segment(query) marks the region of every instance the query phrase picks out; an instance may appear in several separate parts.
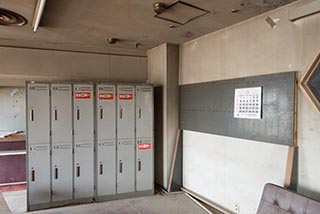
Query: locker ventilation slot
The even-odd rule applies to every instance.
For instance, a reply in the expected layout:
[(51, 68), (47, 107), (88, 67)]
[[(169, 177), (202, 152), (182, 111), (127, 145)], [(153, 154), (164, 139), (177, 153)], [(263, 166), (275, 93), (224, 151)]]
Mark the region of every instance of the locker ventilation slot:
[(69, 86), (64, 87), (62, 86), (57, 89), (60, 91), (70, 91), (71, 90)]
[(123, 86), (122, 91), (127, 92), (133, 92), (133, 88), (131, 87), (124, 87)]
[(34, 90), (48, 90), (48, 86), (34, 86)]
[(140, 91), (143, 92), (151, 92), (151, 88), (141, 88)]
[(99, 87), (99, 90), (102, 91), (109, 92), (113, 92), (114, 88), (112, 87)]
[(86, 91), (91, 92), (92, 88), (90, 87), (78, 87), (74, 90), (79, 91)]
[(141, 171), (141, 160), (139, 160), (138, 163), (138, 171)]

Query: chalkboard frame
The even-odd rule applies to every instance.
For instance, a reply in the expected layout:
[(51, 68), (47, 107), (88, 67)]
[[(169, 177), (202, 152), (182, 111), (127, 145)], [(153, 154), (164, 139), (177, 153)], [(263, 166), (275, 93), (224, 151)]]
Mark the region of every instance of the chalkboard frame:
[[(314, 90), (320, 90), (320, 89), (316, 88), (310, 88), (310, 86), (313, 86), (309, 83), (314, 79), (316, 74), (317, 78), (319, 78), (320, 74), (320, 50), (319, 50), (315, 57), (307, 68), (302, 77), (300, 81), (300, 88), (304, 95), (315, 110), (319, 115), (320, 117), (320, 99), (314, 94)], [(320, 94), (320, 91), (317, 91), (318, 94)]]

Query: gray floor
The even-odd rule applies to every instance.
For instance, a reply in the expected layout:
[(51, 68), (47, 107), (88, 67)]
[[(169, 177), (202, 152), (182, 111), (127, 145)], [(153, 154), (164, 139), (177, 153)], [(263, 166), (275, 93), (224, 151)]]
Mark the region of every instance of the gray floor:
[[(29, 212), (35, 214), (86, 214), (88, 213), (93, 214), (124, 214), (128, 213), (133, 214), (206, 214), (208, 213), (192, 200), (185, 195), (186, 194), (178, 193), (177, 194), (163, 195), (158, 194), (153, 196), (136, 198), (130, 199), (119, 200), (101, 203), (95, 203), (82, 205), (62, 207), (60, 208), (50, 209), (39, 211)], [(14, 192), (9, 192), (3, 193), (3, 197), (12, 213), (25, 213), (25, 198), (26, 196), (25, 191), (16, 191)]]
[(26, 209), (26, 190), (20, 190), (22, 191), (17, 191), (3, 192), (2, 195), (6, 202), (8, 207), (12, 213), (25, 213)]

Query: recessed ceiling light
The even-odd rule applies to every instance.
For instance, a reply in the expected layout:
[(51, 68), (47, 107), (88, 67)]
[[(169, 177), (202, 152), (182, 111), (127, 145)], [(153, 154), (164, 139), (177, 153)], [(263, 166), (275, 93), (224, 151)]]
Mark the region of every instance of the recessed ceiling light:
[(27, 20), (21, 15), (12, 11), (2, 8), (0, 8), (0, 25), (9, 26), (22, 26), (26, 24), (27, 22)]

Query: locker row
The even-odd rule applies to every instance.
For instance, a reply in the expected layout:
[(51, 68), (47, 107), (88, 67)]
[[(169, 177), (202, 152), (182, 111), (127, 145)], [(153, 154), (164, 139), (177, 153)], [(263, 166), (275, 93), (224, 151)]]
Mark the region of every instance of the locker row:
[(153, 194), (153, 87), (148, 85), (83, 84), (51, 83), (41, 83), (27, 82), (27, 89), (27, 164), (27, 202), (29, 210), (58, 205), (63, 203), (113, 199), (119, 196), (133, 195), (139, 193)]

